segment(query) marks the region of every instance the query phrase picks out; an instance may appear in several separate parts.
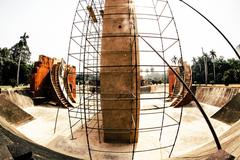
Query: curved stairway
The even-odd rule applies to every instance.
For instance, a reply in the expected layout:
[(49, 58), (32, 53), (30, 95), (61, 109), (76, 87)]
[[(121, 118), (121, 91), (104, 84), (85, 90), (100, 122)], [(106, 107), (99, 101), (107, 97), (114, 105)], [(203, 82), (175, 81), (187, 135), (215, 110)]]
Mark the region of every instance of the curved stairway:
[(50, 77), (52, 86), (55, 94), (60, 104), (64, 107), (68, 108), (72, 108), (74, 107), (69, 101), (67, 97), (66, 99), (66, 97), (63, 92), (64, 92), (65, 88), (61, 89), (60, 81), (60, 77), (62, 68), (60, 67), (62, 67), (61, 63), (57, 63), (59, 64), (54, 64), (50, 72)]
[[(191, 102), (192, 101), (192, 97), (191, 95), (183, 86), (179, 81), (180, 80), (176, 79), (174, 91), (174, 95), (178, 95), (172, 100), (171, 106), (177, 107), (185, 105)], [(192, 84), (192, 73), (190, 65), (188, 65), (184, 62), (183, 66), (184, 68), (184, 80), (188, 87), (191, 88)], [(178, 92), (177, 94), (175, 93)]]
[(76, 102), (73, 96), (71, 87), (70, 86), (68, 82), (68, 75), (72, 73), (69, 73), (69, 69), (68, 65), (64, 71), (64, 88), (66, 89), (67, 95), (73, 103), (77, 103)]

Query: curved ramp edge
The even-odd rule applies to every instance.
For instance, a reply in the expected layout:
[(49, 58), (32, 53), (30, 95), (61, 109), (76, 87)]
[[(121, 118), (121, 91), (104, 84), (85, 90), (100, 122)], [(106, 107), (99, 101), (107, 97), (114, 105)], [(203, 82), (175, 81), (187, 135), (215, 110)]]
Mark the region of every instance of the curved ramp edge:
[(231, 125), (238, 121), (240, 118), (240, 93), (239, 93), (236, 95), (226, 104), (211, 117), (212, 118), (213, 118), (228, 124)]
[[(238, 121), (227, 131), (221, 136), (219, 138), (223, 150), (235, 157), (235, 159), (239, 159), (240, 157), (240, 121)], [(209, 158), (209, 156), (217, 152), (217, 150), (214, 142), (211, 142), (203, 146), (184, 155), (174, 158), (170, 158), (170, 160), (184, 160), (188, 159), (195, 160), (201, 160)]]
[[(14, 156), (24, 154), (27, 152), (32, 154), (32, 158), (34, 159), (43, 160), (49, 159), (56, 160), (67, 160), (65, 159), (72, 160), (77, 160), (77, 158), (76, 158), (59, 153), (42, 146), (30, 141), (26, 138), (6, 121), (0, 119), (0, 134), (6, 139), (8, 143), (3, 145), (0, 144), (0, 155), (1, 153), (1, 156), (3, 151), (6, 156), (11, 156), (9, 155), (10, 153), (13, 157), (14, 159)], [(1, 149), (4, 148), (4, 150)], [(8, 150), (9, 152), (6, 151)]]

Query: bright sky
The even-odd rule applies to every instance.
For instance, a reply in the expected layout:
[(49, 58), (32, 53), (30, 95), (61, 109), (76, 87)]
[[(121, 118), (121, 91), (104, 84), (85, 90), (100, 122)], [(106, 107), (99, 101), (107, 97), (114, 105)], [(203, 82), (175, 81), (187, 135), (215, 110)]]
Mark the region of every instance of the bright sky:
[[(38, 59), (38, 55), (43, 54), (52, 57), (62, 58), (67, 58), (67, 53), (70, 34), (73, 17), (78, 0), (0, 0), (0, 47), (10, 47), (20, 40), (18, 38), (26, 32), (30, 37), (28, 43), (32, 53), (32, 60), (35, 61)], [(213, 48), (218, 54), (228, 58), (232, 57), (236, 57), (234, 53), (222, 37), (203, 19), (197, 14), (178, 0), (169, 0), (177, 24), (185, 60), (191, 61), (192, 57), (201, 55), (201, 47), (203, 47), (205, 52), (209, 52)], [(240, 0), (185, 0), (190, 4), (200, 11), (214, 23), (228, 38), (234, 46), (240, 45)]]

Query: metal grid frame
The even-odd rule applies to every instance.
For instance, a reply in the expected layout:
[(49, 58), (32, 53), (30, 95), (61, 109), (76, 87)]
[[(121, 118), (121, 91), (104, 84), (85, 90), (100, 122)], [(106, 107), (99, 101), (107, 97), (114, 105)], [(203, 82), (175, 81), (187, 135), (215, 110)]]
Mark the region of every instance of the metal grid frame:
[[(161, 114), (161, 120), (158, 126), (151, 127), (139, 128), (139, 132), (153, 132), (157, 131), (159, 135), (159, 142), (161, 142), (163, 133), (166, 128), (176, 126), (176, 132), (174, 140), (171, 144), (152, 148), (147, 148), (140, 150), (136, 149), (136, 143), (132, 144), (131, 150), (127, 151), (118, 151), (104, 150), (100, 148), (95, 148), (91, 143), (91, 134), (97, 131), (99, 143), (102, 143), (101, 136), (103, 129), (101, 126), (101, 115), (102, 111), (101, 107), (99, 86), (100, 72), (101, 68), (110, 66), (103, 66), (100, 65), (101, 53), (101, 48), (102, 30), (103, 20), (104, 0), (79, 0), (75, 14), (73, 23), (69, 45), (68, 58), (67, 63), (73, 65), (77, 65), (77, 73), (82, 79), (81, 85), (80, 83), (77, 91), (78, 99), (78, 103), (76, 107), (68, 108), (69, 121), (72, 138), (74, 138), (73, 132), (73, 128), (76, 124), (81, 123), (82, 127), (85, 127), (89, 154), (90, 159), (94, 159), (93, 152), (102, 152), (112, 154), (131, 154), (132, 159), (134, 159), (134, 155), (138, 153), (164, 149), (169, 148), (169, 157), (171, 156), (177, 137), (181, 121), (182, 113), (182, 107), (179, 113), (179, 118), (176, 119), (167, 113), (166, 110), (171, 107), (166, 104), (166, 100), (168, 96), (167, 89), (167, 83), (165, 80), (163, 86), (163, 91), (159, 92), (149, 93), (149, 95), (161, 94), (161, 96), (141, 97), (139, 101), (144, 101), (163, 100), (163, 106), (154, 106), (147, 109), (141, 109), (140, 116), (152, 115), (157, 114)], [(138, 38), (140, 45), (145, 45), (145, 47), (140, 49), (141, 54), (145, 54), (161, 56), (174, 67), (178, 67), (182, 68), (182, 53), (179, 37), (174, 18), (170, 7), (168, 1), (162, 0), (152, 0), (151, 6), (135, 5), (136, 10), (153, 10), (153, 13), (143, 13), (136, 11), (136, 21), (143, 21), (150, 22), (157, 25), (158, 31), (157, 33), (145, 32), (139, 32), (134, 34), (134, 39)], [(153, 67), (157, 69), (155, 72), (161, 73), (166, 79), (167, 71), (167, 64), (159, 58), (159, 64), (136, 64), (130, 67), (141, 68), (141, 74), (148, 74), (142, 69)], [(179, 59), (181, 60), (179, 64), (173, 64), (169, 58), (169, 53), (172, 47), (177, 47)], [(89, 14), (88, 6), (90, 6), (95, 14), (97, 22), (94, 22), (93, 17)], [(174, 123), (167, 125), (163, 124), (166, 118), (173, 119)], [(173, 26), (174, 36), (166, 34), (167, 30)], [(154, 44), (151, 44), (152, 41), (158, 41), (160, 48)], [(161, 25), (161, 20), (165, 18), (164, 26)], [(111, 66), (112, 67), (128, 67), (130, 66)], [(136, 135), (137, 128), (135, 126), (134, 130)], [(140, 28), (139, 23), (137, 27)], [(133, 3), (130, 0), (129, 3)]]

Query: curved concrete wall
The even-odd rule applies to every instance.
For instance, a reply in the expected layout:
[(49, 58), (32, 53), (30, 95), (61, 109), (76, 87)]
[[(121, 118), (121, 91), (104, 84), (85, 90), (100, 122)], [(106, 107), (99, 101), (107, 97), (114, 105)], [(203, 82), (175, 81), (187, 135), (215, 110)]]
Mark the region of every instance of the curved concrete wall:
[(200, 102), (216, 106), (221, 107), (223, 107), (226, 103), (232, 99), (232, 97), (238, 93), (240, 93), (240, 86), (236, 87), (234, 87), (228, 86), (230, 87), (222, 86), (198, 86), (197, 88), (196, 86), (196, 91), (195, 95), (196, 97)]

